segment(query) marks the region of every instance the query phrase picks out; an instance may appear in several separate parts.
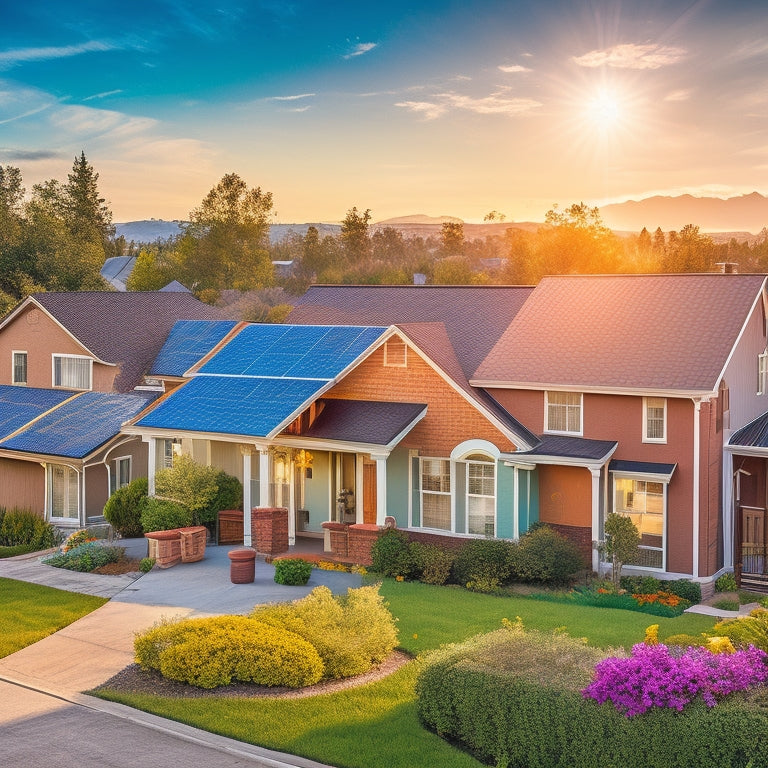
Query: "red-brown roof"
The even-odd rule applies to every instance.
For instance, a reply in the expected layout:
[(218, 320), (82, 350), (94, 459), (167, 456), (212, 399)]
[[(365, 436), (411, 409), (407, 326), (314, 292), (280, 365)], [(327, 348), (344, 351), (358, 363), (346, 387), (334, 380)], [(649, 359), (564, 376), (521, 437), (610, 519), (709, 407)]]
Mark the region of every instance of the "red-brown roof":
[(766, 276), (722, 274), (570, 276), (544, 278), (472, 377), (475, 386), (560, 387), (587, 389), (713, 391), (748, 316), (763, 288)]

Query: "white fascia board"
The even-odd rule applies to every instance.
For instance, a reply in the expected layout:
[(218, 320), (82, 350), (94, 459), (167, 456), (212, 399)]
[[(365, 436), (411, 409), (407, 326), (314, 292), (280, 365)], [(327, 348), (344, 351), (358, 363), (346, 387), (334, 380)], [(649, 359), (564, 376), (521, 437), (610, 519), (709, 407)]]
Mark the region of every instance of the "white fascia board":
[(729, 445), (727, 444), (722, 448), (726, 451), (734, 454), (757, 457), (768, 458), (768, 448), (753, 446), (749, 446)]
[(573, 457), (564, 457), (551, 455), (523, 456), (517, 456), (513, 453), (503, 454), (500, 457), (501, 460), (513, 464), (530, 464), (559, 465), (583, 467), (591, 469), (597, 469), (603, 467), (611, 458), (618, 447), (617, 443), (602, 457), (597, 459), (593, 459)]
[(132, 425), (122, 428), (121, 435), (136, 435), (148, 438), (186, 438), (200, 440), (214, 440), (223, 442), (256, 444), (258, 443), (266, 445), (269, 441), (265, 436), (193, 431), (187, 430), (176, 430), (167, 428), (149, 427), (140, 427)]
[(469, 382), (474, 386), (486, 389), (502, 389), (536, 391), (552, 391), (575, 392), (587, 394), (601, 394), (627, 396), (657, 397), (687, 399), (694, 398), (706, 400), (717, 395), (717, 389), (699, 390), (658, 389), (645, 388), (587, 386), (580, 384), (557, 384), (483, 380), (474, 379)]

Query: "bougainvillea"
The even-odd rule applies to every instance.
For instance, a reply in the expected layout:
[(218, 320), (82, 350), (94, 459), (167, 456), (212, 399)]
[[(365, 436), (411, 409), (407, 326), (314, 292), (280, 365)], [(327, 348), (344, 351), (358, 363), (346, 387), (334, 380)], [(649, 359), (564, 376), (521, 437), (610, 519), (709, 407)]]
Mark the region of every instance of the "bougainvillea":
[(718, 699), (737, 691), (741, 691), (768, 681), (768, 655), (754, 646), (728, 654), (715, 654), (704, 648), (690, 647), (685, 650), (670, 648), (663, 644), (650, 644), (641, 643), (634, 646), (630, 657), (611, 657), (597, 663), (593, 682), (582, 691), (583, 696), (601, 703), (611, 701), (617, 709), (629, 717), (643, 713), (654, 707), (672, 708), (680, 711), (689, 703), (700, 697), (708, 707), (714, 706)]

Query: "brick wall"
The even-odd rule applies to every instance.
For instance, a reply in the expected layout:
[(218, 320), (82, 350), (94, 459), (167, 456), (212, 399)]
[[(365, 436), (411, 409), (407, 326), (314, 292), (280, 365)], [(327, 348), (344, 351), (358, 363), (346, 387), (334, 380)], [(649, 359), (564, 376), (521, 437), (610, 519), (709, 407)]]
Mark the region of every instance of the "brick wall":
[(275, 555), (288, 551), (289, 542), (288, 533), (288, 508), (274, 508), (265, 507), (252, 509), (251, 523), (252, 541), (257, 551), (262, 554)]
[(569, 540), (576, 544), (583, 557), (585, 566), (589, 566), (592, 561), (592, 533), (591, 528), (562, 525), (546, 523), (552, 528)]

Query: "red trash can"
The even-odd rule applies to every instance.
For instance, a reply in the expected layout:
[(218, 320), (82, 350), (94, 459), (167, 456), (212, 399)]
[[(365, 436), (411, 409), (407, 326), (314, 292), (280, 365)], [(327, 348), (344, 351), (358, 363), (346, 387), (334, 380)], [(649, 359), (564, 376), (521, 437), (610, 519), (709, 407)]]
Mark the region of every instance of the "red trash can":
[(228, 556), (231, 562), (230, 575), (230, 579), (233, 584), (242, 584), (255, 582), (255, 565), (256, 553), (255, 549), (245, 548), (229, 551)]

